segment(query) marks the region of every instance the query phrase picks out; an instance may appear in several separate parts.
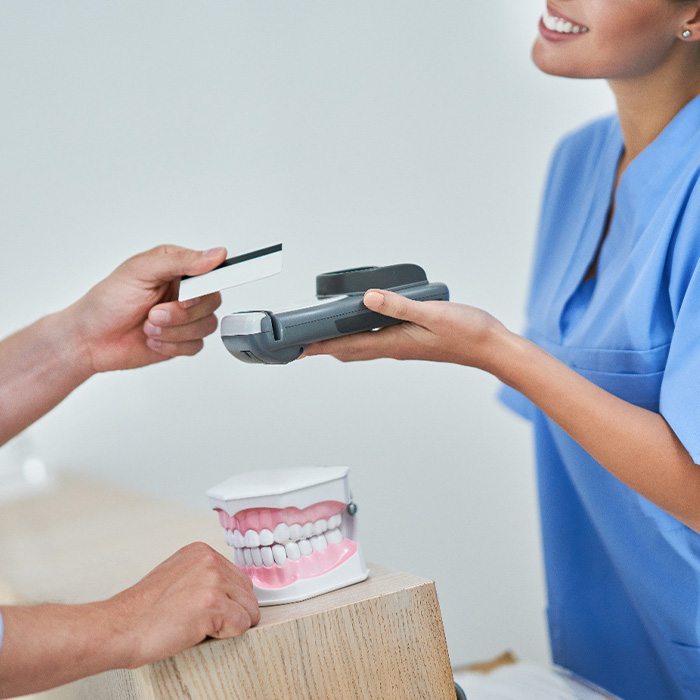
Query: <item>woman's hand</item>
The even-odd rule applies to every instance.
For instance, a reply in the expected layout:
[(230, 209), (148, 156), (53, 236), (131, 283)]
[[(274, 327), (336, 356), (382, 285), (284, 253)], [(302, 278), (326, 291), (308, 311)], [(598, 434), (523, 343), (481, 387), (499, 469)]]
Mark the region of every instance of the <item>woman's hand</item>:
[(78, 343), (93, 372), (140, 367), (179, 355), (194, 355), (203, 348), (203, 338), (215, 331), (218, 322), (214, 313), (221, 303), (221, 295), (217, 293), (178, 303), (179, 281), (182, 275), (196, 275), (210, 271), (226, 258), (226, 249), (218, 248), (207, 251), (198, 251), (164, 244), (129, 259), (64, 312), (72, 319)]
[(393, 292), (378, 290), (369, 290), (364, 297), (365, 306), (370, 310), (407, 322), (373, 332), (355, 334), (310, 345), (305, 350), (304, 356), (329, 354), (343, 361), (351, 361), (390, 358), (402, 360), (427, 360), (463, 364), (489, 370), (493, 357), (493, 351), (500, 334), (508, 332), (500, 322), (487, 313), (474, 307), (444, 301), (413, 301)]

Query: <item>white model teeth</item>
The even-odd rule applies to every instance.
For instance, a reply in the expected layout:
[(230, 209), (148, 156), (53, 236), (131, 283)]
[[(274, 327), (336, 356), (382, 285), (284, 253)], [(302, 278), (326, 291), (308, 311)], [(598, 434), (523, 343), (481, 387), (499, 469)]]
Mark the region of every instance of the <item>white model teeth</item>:
[(564, 34), (575, 34), (584, 33), (589, 31), (587, 27), (581, 25), (577, 25), (565, 19), (551, 15), (546, 9), (542, 17), (542, 19), (544, 26), (551, 31)]
[(329, 545), (340, 544), (343, 540), (343, 535), (340, 529), (336, 528), (319, 535), (314, 535), (310, 538), (284, 544), (276, 543), (271, 546), (263, 546), (255, 548), (243, 547), (233, 547), (233, 561), (238, 566), (270, 567), (274, 564), (283, 565), (287, 560), (298, 561), (301, 557), (311, 555), (317, 552), (324, 551)]
[(272, 548), (272, 553), (276, 564), (282, 565), (286, 562), (287, 556), (285, 547), (280, 544), (275, 544)]
[(290, 560), (296, 560), (300, 559), (301, 555), (300, 549), (299, 545), (295, 542), (291, 542), (287, 544), (286, 543), (285, 548), (287, 556)]
[(325, 536), (328, 544), (337, 544), (341, 542), (343, 538), (343, 536), (339, 529), (334, 529), (327, 532)]
[(275, 527), (274, 532), (274, 541), (280, 544), (284, 544), (289, 541), (290, 537), (290, 529), (288, 525), (284, 523), (280, 523)]
[(297, 523), (290, 525), (281, 522), (272, 530), (263, 527), (259, 532), (250, 528), (243, 533), (237, 529), (225, 531), (226, 543), (233, 548), (233, 562), (239, 566), (265, 566), (282, 565), (288, 560), (297, 561), (316, 552), (324, 551), (329, 545), (339, 544), (345, 539), (341, 529), (342, 515), (338, 513), (328, 518), (302, 524)]
[(325, 535), (319, 535), (311, 538), (311, 544), (315, 552), (316, 551), (322, 551), (326, 549), (328, 545)]

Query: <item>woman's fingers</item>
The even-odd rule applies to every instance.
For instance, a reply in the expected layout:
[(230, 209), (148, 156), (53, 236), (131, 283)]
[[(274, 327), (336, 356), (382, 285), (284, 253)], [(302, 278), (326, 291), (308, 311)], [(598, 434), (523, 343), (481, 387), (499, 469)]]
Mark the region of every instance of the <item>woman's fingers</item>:
[(425, 302), (412, 300), (396, 293), (384, 290), (371, 289), (366, 292), (363, 300), (366, 307), (371, 310), (381, 314), (405, 321), (409, 321), (426, 327), (430, 318), (430, 310), (425, 308)]
[(354, 334), (309, 345), (304, 351), (304, 356), (321, 355), (330, 355), (344, 362), (369, 360), (381, 358), (403, 359), (403, 329), (395, 326), (376, 331)]

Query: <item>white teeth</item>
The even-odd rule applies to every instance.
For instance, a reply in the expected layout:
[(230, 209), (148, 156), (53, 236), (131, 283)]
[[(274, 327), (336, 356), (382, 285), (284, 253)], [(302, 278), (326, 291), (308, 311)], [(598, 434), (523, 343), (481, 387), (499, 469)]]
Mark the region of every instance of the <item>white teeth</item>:
[(271, 547), (265, 546), (260, 549), (263, 564), (268, 567), (273, 565), (274, 559)]
[(245, 532), (245, 545), (250, 548), (256, 548), (260, 546), (260, 542), (258, 533), (254, 530), (250, 529)]
[(311, 544), (314, 551), (321, 551), (327, 548), (327, 543), (326, 539), (324, 535), (319, 535), (311, 538)]
[(326, 533), (325, 537), (329, 544), (337, 544), (341, 542), (343, 538), (343, 536), (339, 529), (333, 529)]
[(588, 32), (588, 28), (571, 22), (562, 18), (551, 15), (546, 10), (542, 17), (542, 21), (546, 28), (552, 31), (564, 34), (576, 34)]
[(280, 523), (275, 527), (274, 532), (274, 541), (281, 544), (284, 544), (289, 541), (290, 529), (288, 525), (284, 523)]
[(258, 532), (250, 528), (243, 533), (238, 530), (225, 530), (226, 543), (233, 548), (233, 561), (238, 566), (259, 567), (263, 566), (284, 565), (287, 559), (297, 561), (316, 552), (324, 551), (331, 544), (340, 544), (345, 537), (339, 528), (342, 524), (342, 515), (338, 513), (327, 519), (322, 518), (314, 522), (308, 522), (303, 525), (297, 523), (290, 525), (281, 522), (272, 530), (265, 528)]
[(301, 557), (300, 546), (295, 542), (291, 542), (285, 545), (285, 549), (287, 556), (291, 560), (297, 560)]
[(272, 548), (272, 552), (274, 559), (275, 563), (279, 565), (283, 565), (287, 558), (285, 547), (280, 544), (275, 544)]

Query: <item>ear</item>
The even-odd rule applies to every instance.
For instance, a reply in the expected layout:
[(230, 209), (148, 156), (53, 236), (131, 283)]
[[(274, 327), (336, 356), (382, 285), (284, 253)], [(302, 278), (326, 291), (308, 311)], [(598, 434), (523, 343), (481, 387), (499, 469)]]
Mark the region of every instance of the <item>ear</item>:
[(686, 5), (681, 14), (681, 25), (678, 32), (679, 38), (687, 42), (700, 41), (700, 2), (693, 0), (683, 4)]

